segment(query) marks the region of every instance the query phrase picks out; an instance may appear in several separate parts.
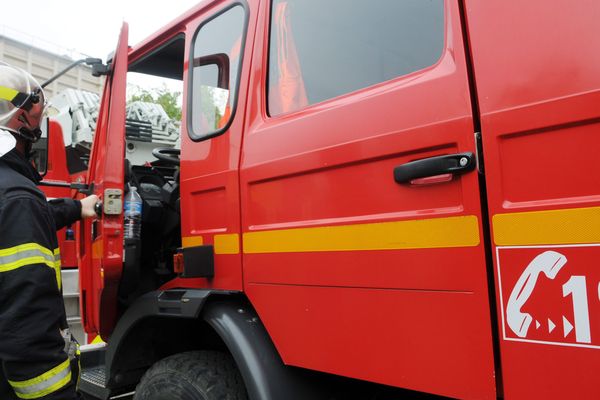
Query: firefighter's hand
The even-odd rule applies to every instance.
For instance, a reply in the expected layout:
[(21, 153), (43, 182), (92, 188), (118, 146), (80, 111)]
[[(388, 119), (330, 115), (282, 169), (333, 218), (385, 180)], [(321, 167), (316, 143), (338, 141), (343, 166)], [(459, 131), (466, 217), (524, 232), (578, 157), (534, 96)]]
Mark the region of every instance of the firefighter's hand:
[(95, 210), (95, 206), (99, 199), (97, 195), (91, 195), (81, 200), (81, 217), (82, 219), (94, 217), (97, 215)]

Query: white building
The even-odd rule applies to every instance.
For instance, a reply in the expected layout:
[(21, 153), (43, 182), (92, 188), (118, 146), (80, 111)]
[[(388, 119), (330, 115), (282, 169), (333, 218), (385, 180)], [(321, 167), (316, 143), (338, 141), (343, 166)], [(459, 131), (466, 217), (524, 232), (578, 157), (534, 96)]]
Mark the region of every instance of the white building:
[[(0, 33), (0, 60), (12, 65), (22, 68), (30, 73), (41, 83), (48, 79), (66, 67), (77, 59), (64, 55), (60, 55), (43, 49), (32, 44), (17, 40)], [(104, 80), (104, 77), (95, 77), (91, 75), (91, 68), (85, 65), (79, 65), (67, 73), (45, 88), (46, 97), (50, 98), (57, 93), (66, 88), (79, 89), (101, 94)], [(56, 51), (61, 51), (56, 45)]]

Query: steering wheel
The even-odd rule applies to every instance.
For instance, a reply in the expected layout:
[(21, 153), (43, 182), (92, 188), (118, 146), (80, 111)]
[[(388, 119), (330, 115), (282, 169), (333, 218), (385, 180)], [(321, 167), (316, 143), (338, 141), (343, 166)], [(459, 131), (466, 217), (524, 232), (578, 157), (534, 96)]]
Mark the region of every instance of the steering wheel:
[(179, 158), (180, 154), (180, 150), (175, 148), (162, 147), (152, 149), (152, 155), (159, 160), (173, 165), (180, 165), (180, 160)]

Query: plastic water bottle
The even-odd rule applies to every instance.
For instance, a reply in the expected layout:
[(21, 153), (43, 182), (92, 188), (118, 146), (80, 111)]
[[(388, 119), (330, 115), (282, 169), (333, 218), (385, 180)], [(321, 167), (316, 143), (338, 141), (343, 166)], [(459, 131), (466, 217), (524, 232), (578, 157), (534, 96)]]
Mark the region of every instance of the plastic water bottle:
[(124, 203), (124, 239), (140, 239), (141, 231), (142, 203), (142, 200), (135, 186), (131, 186)]

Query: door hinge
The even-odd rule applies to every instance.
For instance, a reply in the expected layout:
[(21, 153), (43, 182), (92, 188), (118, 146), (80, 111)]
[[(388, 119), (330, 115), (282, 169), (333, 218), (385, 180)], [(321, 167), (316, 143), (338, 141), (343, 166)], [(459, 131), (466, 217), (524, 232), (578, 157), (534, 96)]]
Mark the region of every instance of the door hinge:
[(483, 150), (482, 137), (481, 132), (475, 132), (474, 134), (475, 138), (476, 150), (475, 155), (476, 153), (476, 159), (477, 169), (478, 173), (483, 175), (485, 173), (484, 168)]

